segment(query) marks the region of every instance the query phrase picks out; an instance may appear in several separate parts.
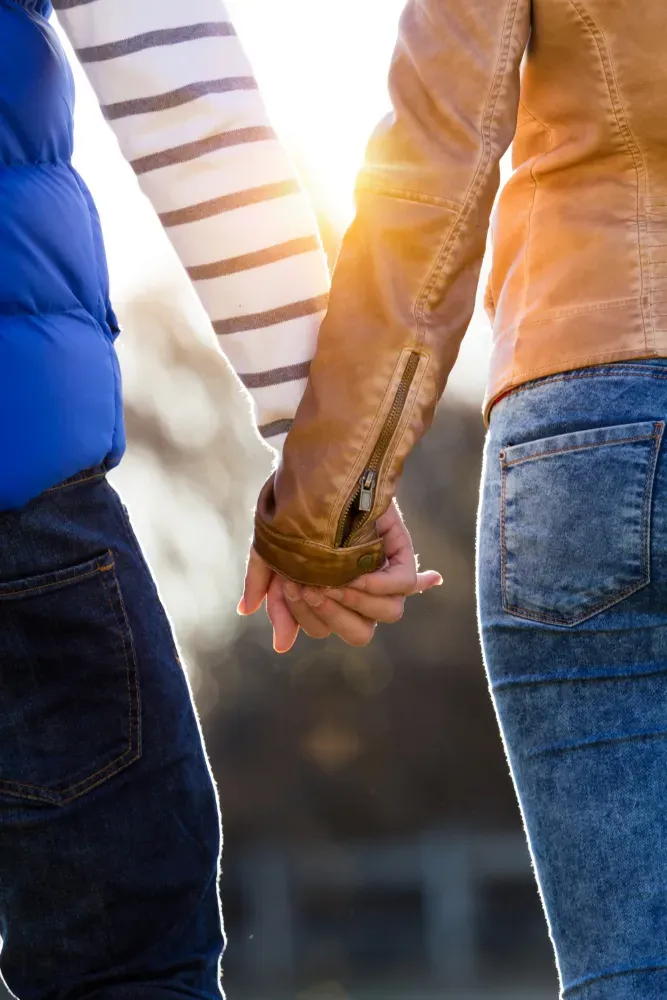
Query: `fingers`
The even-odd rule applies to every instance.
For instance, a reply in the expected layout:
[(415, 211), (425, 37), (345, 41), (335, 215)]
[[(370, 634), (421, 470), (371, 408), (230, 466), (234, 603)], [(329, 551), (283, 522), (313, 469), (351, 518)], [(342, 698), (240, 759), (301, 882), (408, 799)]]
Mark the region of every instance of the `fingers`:
[(365, 646), (369, 644), (375, 633), (376, 623), (346, 608), (327, 597), (323, 597), (316, 609), (317, 618), (328, 627), (329, 633), (334, 632), (350, 646)]
[[(319, 597), (320, 602), (327, 598), (334, 601), (339, 605), (349, 609), (364, 617), (377, 622), (394, 623), (400, 620), (403, 616), (405, 608), (405, 598), (401, 596), (378, 597), (350, 588), (346, 588), (338, 590), (327, 591)], [(306, 590), (306, 600), (311, 592)], [(320, 606), (316, 611), (320, 612)]]
[(378, 597), (401, 595), (408, 596), (415, 592), (417, 581), (417, 564), (410, 534), (404, 523), (395, 499), (386, 512), (378, 521), (378, 531), (383, 542), (388, 564), (380, 570), (362, 577), (350, 585), (354, 589), (360, 590)]
[(390, 565), (383, 569), (370, 574), (367, 574), (352, 582), (349, 587), (377, 597), (383, 597), (400, 595), (409, 596), (414, 593), (417, 583), (417, 575), (415, 563), (411, 565), (403, 564)]
[(273, 645), (276, 653), (286, 653), (292, 648), (298, 636), (299, 626), (292, 614), (284, 595), (279, 577), (274, 576), (269, 586), (267, 597), (267, 612), (274, 631)]
[(417, 573), (417, 562), (411, 537), (395, 499), (386, 512), (378, 521), (378, 530), (384, 545), (387, 563), (382, 569), (370, 574), (364, 575), (349, 585), (349, 589), (359, 591), (375, 597), (386, 597), (400, 595), (405, 597), (422, 592), (442, 583), (441, 575), (432, 571), (424, 573)]
[(270, 567), (260, 557), (254, 548), (251, 548), (249, 556), (245, 579), (244, 592), (238, 606), (238, 612), (242, 615), (250, 615), (255, 613), (261, 606), (267, 594), (270, 582), (274, 574)]
[(437, 571), (426, 571), (417, 574), (417, 582), (415, 592), (419, 594), (424, 593), (432, 588), (442, 586), (443, 582), (444, 582), (442, 576)]
[(309, 605), (302, 598), (293, 599), (289, 595), (295, 592), (293, 588), (299, 586), (290, 583), (289, 581), (279, 580), (288, 609), (295, 620), (305, 633), (311, 638), (320, 639), (327, 638), (331, 633), (331, 629)]
[(377, 522), (378, 531), (383, 542), (387, 559), (391, 562), (413, 563), (415, 559), (411, 536), (404, 522), (395, 499), (386, 512)]

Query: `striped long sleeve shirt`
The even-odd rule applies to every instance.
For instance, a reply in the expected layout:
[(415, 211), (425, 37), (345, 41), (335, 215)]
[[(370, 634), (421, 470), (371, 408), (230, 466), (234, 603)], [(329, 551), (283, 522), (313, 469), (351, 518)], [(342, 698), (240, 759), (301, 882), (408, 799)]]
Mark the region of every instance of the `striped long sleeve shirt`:
[(77, 53), (122, 150), (158, 214), (210, 318), (224, 353), (253, 397), (260, 433), (279, 450), (303, 393), (327, 299), (329, 277), (314, 214), (287, 153), (272, 128), (250, 66), (221, 0), (53, 0), (59, 21)]

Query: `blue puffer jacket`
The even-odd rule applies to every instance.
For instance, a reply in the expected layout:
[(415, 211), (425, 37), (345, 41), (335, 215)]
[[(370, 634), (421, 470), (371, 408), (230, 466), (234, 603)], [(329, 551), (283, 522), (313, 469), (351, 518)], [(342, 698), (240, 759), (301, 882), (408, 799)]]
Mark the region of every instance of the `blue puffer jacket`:
[(74, 85), (71, 72), (56, 36), (46, 19), (51, 12), (49, 0), (0, 0), (0, 510), (15, 508), (76, 472), (107, 459), (109, 465), (117, 464), (125, 447), (118, 362), (113, 345), (119, 328), (109, 302), (108, 277), (99, 219), (90, 194), (72, 166)]

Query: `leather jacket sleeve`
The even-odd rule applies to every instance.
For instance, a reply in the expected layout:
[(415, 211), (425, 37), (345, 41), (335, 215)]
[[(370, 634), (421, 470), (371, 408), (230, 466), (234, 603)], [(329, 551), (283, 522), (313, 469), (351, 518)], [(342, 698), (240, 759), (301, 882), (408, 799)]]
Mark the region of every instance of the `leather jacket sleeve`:
[(256, 514), (255, 547), (274, 569), (299, 583), (339, 587), (384, 565), (384, 552), (374, 524), (391, 502), (406, 456), (429, 427), (472, 314), (492, 205), (499, 182), (499, 161), (514, 136), (518, 109), (520, 65), (530, 31), (531, 0), (408, 0), (389, 77), (393, 112), (375, 131), (358, 184), (356, 217), (345, 237), (335, 272), (328, 313), (321, 329), (307, 387), (277, 470), (261, 492)]

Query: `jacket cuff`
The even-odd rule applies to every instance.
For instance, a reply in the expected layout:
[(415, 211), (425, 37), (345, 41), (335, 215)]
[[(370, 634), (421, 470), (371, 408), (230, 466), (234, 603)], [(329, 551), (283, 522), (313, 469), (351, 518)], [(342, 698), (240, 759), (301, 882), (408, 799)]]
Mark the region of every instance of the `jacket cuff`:
[(255, 517), (254, 546), (259, 555), (275, 571), (298, 584), (328, 588), (344, 587), (361, 576), (382, 568), (386, 564), (384, 546), (380, 538), (349, 547), (335, 548), (303, 538), (285, 535), (275, 531), (269, 524), (269, 515), (272, 504), (273, 491), (271, 478), (261, 493)]

